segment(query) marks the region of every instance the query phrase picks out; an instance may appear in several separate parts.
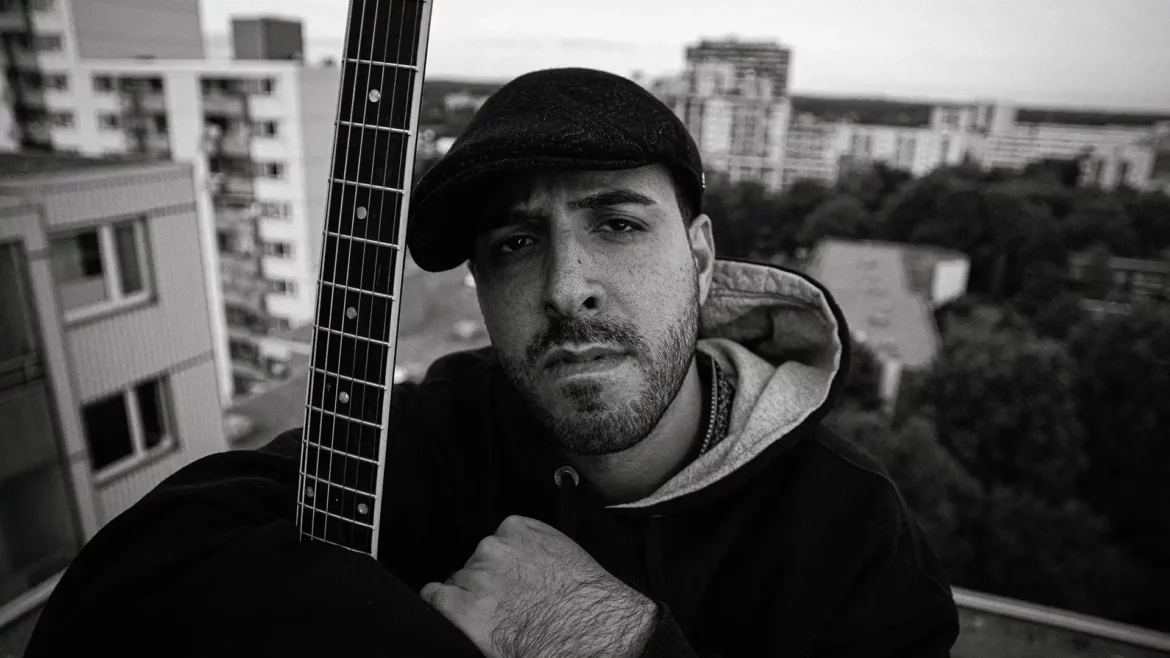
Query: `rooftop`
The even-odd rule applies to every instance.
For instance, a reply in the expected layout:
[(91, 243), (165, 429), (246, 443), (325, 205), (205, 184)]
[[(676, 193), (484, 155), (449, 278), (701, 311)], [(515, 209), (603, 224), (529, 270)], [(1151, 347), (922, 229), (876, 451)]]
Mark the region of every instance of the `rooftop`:
[(932, 361), (939, 348), (940, 340), (929, 300), (929, 270), (938, 262), (966, 256), (945, 249), (881, 242), (858, 242), (839, 240), (824, 240), (819, 244), (805, 269), (829, 289), (840, 306), (854, 335), (881, 355), (899, 360), (910, 367), (924, 367)]
[(58, 173), (107, 167), (117, 167), (129, 165), (163, 162), (155, 158), (141, 157), (133, 157), (101, 158), (54, 153), (50, 154), (0, 152), (0, 179), (16, 176)]

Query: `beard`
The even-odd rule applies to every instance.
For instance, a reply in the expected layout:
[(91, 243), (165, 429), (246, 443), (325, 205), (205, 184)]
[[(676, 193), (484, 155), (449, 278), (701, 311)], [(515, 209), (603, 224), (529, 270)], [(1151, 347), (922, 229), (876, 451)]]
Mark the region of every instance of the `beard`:
[[(603, 455), (621, 452), (641, 443), (658, 424), (680, 391), (694, 357), (698, 336), (699, 300), (697, 274), (692, 279), (690, 293), (676, 320), (657, 341), (646, 340), (632, 323), (599, 317), (587, 318), (556, 319), (537, 335), (520, 358), (497, 355), (505, 373), (552, 438), (563, 450), (579, 455)], [(565, 344), (598, 344), (620, 346), (626, 350), (642, 377), (641, 388), (618, 403), (608, 402), (604, 384), (594, 381), (570, 381), (559, 384), (559, 392), (568, 403), (567, 411), (556, 411), (548, 398), (558, 394), (538, 379), (540, 360), (549, 350)]]

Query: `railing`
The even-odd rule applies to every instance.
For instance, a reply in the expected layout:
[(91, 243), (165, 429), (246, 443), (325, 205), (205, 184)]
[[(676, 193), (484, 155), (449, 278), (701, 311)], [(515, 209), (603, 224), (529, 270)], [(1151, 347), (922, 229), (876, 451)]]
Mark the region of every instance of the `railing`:
[(952, 587), (954, 599), (959, 608), (991, 614), (1071, 632), (1079, 635), (1108, 640), (1141, 648), (1170, 653), (1170, 634), (1019, 600)]

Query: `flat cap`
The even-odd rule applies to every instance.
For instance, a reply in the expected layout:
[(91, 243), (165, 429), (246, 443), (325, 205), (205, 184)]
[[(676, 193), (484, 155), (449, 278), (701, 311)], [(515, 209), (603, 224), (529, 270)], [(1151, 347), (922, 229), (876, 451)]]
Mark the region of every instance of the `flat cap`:
[(470, 183), (486, 175), (541, 169), (580, 170), (621, 170), (662, 163), (669, 168), (697, 214), (701, 212), (704, 181), (700, 155), (695, 142), (677, 116), (653, 94), (627, 78), (601, 71), (581, 68), (555, 68), (526, 73), (501, 87), (487, 99), (444, 157), (419, 181), (412, 194), (407, 241), (413, 260), (424, 270), (435, 272), (456, 268), (470, 257), (474, 238), (475, 202), (460, 192)]

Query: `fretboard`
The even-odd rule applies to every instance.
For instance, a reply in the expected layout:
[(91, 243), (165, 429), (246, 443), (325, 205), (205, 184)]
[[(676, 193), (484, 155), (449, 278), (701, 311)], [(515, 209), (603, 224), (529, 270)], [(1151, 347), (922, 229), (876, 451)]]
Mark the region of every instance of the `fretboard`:
[(302, 445), (297, 521), (302, 539), (326, 542), (377, 557), (389, 411), (393, 377), (408, 207), (430, 16), (430, 0), (351, 0), (342, 61), (342, 75), (318, 286), (317, 305)]

